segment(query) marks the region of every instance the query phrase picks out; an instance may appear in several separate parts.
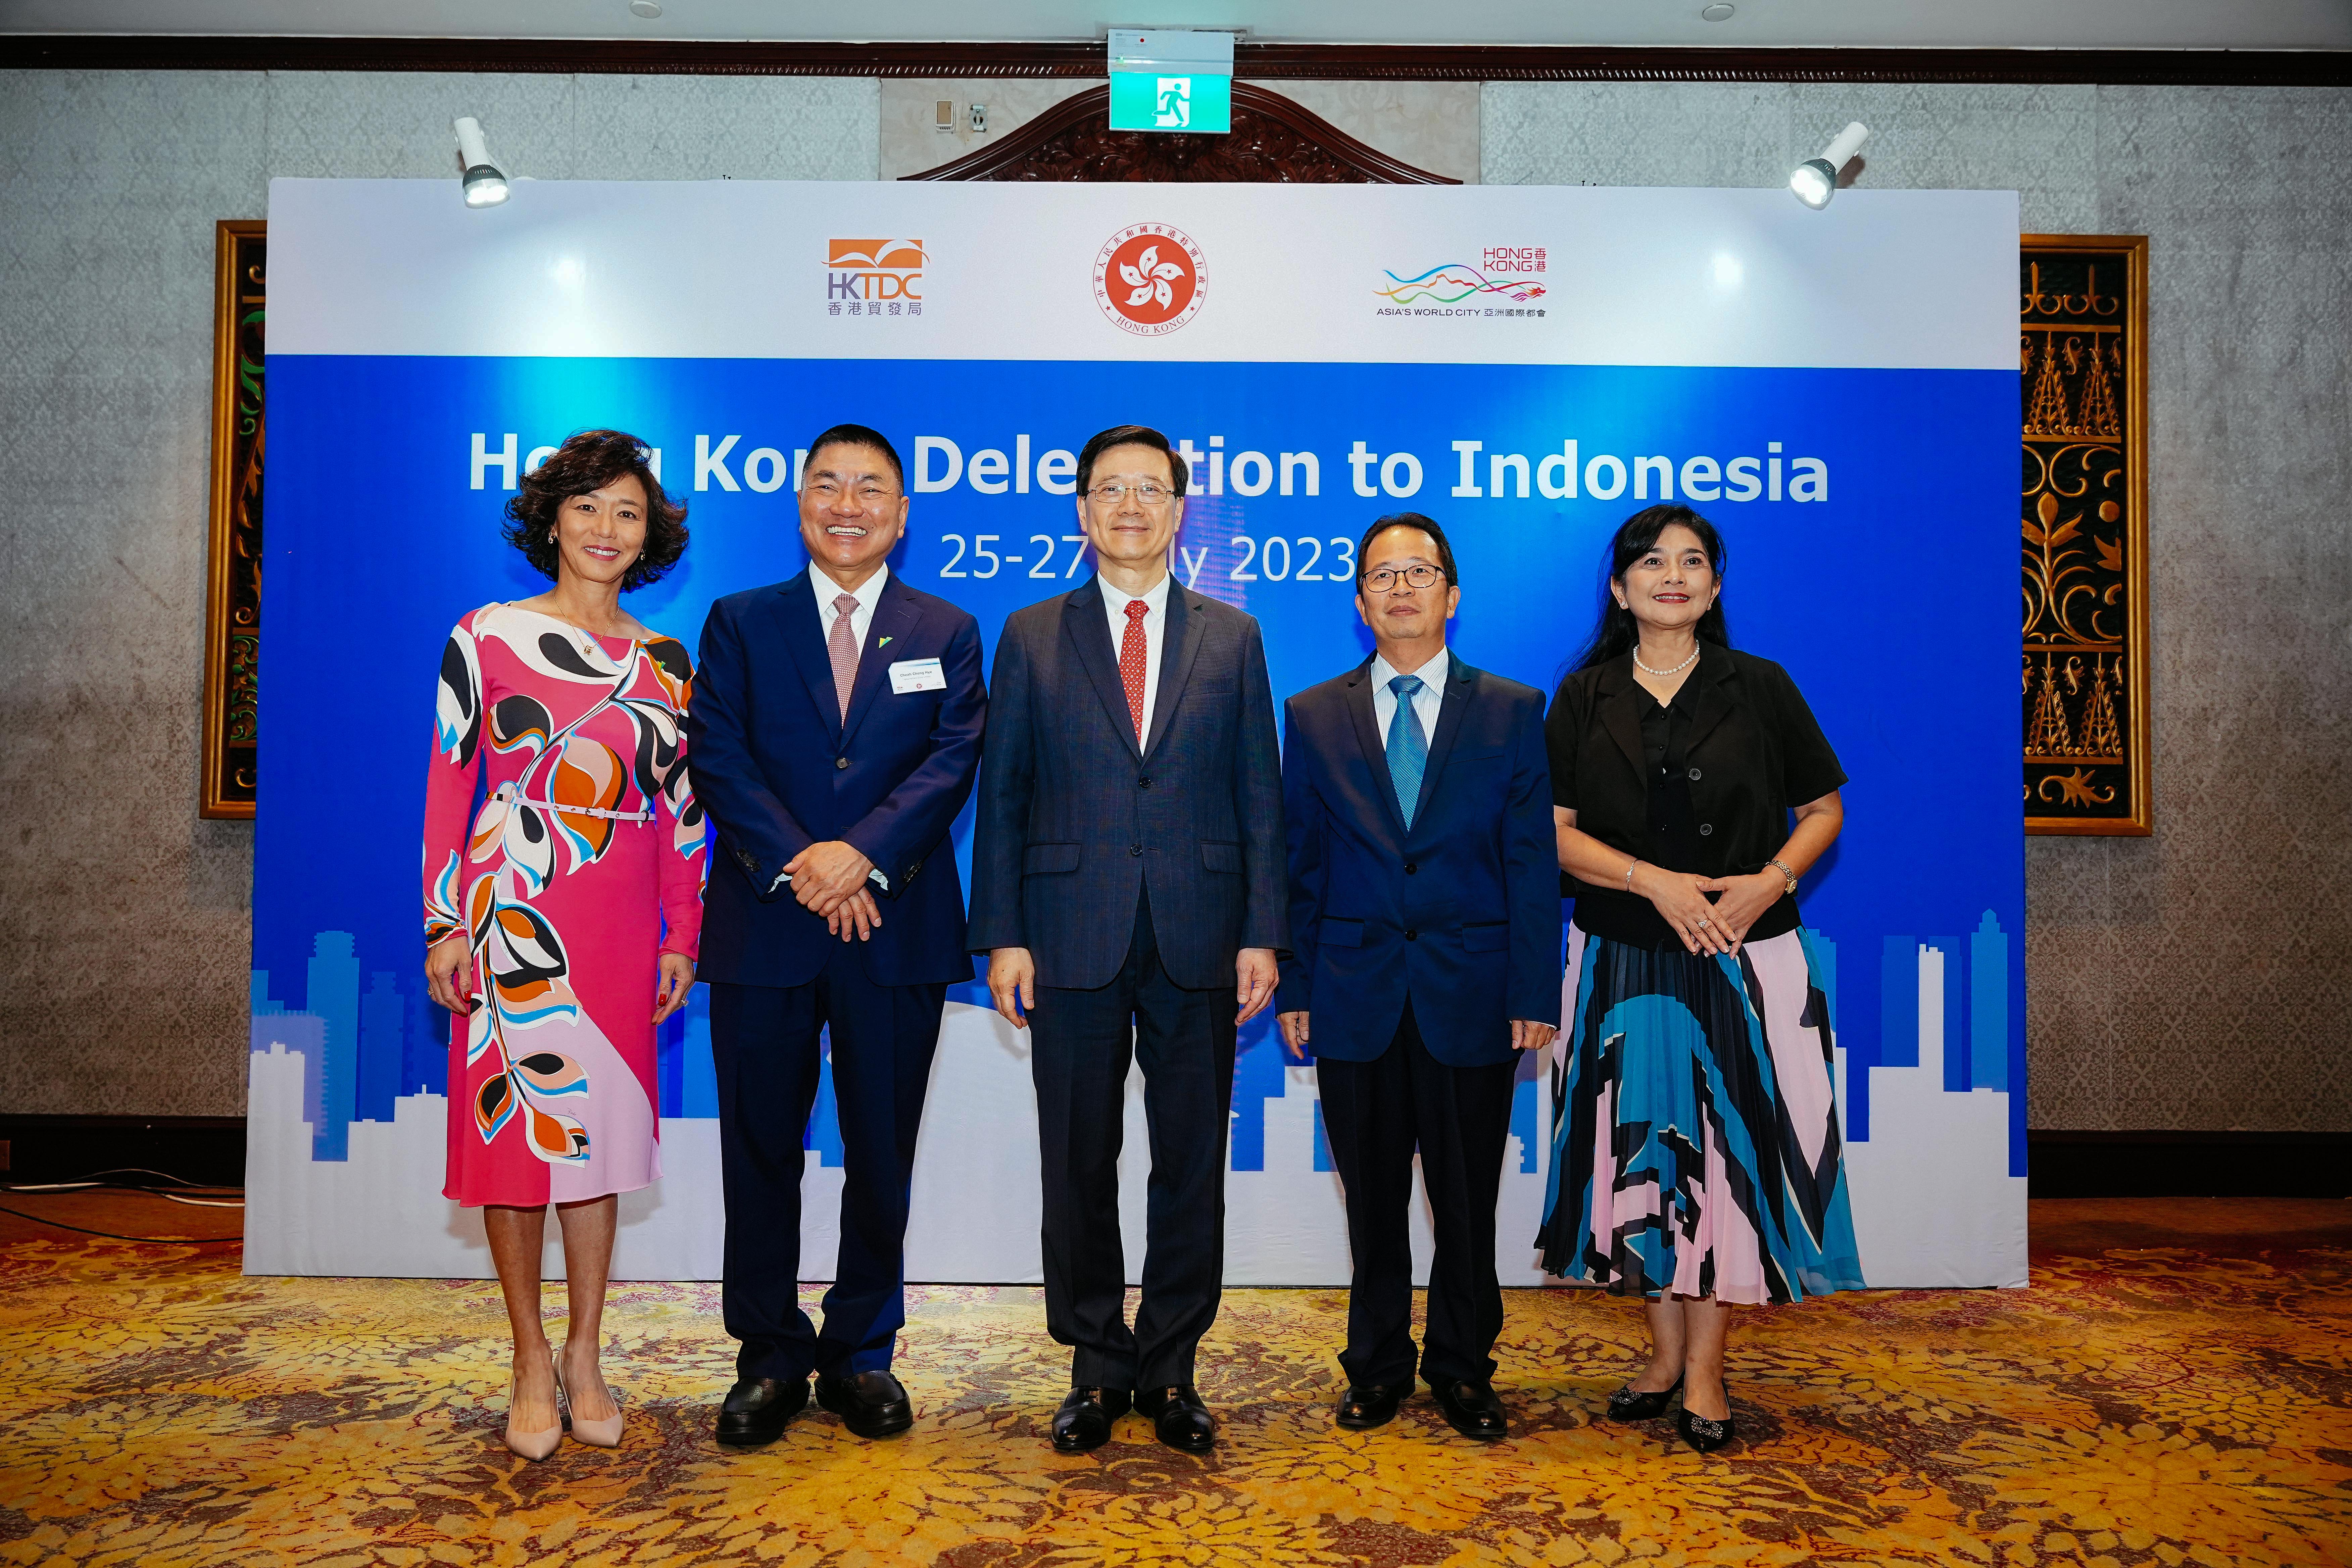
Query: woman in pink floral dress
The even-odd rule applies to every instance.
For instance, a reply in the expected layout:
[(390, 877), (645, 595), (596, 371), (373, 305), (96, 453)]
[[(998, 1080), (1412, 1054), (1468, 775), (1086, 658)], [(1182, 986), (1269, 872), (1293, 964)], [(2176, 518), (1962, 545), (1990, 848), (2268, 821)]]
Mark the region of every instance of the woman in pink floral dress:
[[(640, 625), (620, 607), (620, 594), (659, 578), (685, 546), (684, 508), (666, 499), (639, 440), (614, 430), (577, 434), (522, 483), (508, 508), (509, 539), (555, 585), (532, 600), (487, 605), (459, 621), (443, 653), (423, 841), (426, 973), (434, 998), (460, 1016), (453, 1028), (446, 1196), (483, 1211), (515, 1342), (506, 1442), (525, 1458), (544, 1458), (562, 1438), (559, 1391), (568, 1399), (574, 1438), (608, 1447), (619, 1442), (620, 1413), (598, 1370), (601, 1313), (621, 1194), (659, 1177), (654, 1030), (691, 988), (700, 922), (705, 828), (688, 785), (680, 723), (692, 678), (686, 648)], [(548, 1204), (555, 1204), (564, 1240), (570, 1323), (561, 1358), (552, 1358), (540, 1318), (540, 1264)]]

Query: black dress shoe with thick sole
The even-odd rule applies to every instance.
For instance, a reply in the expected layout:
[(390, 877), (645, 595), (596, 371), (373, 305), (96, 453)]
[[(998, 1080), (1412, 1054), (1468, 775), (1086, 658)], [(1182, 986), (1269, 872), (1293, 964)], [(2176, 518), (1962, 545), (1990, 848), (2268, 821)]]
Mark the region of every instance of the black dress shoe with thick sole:
[(908, 1430), (913, 1420), (910, 1397), (894, 1375), (886, 1370), (863, 1372), (846, 1375), (820, 1374), (815, 1381), (815, 1399), (822, 1407), (839, 1415), (849, 1431), (864, 1438), (878, 1438)]
[(1507, 1436), (1507, 1413), (1491, 1384), (1452, 1379), (1431, 1383), (1432, 1390), (1447, 1422), (1461, 1435), (1481, 1440), (1495, 1440)]
[(782, 1435), (788, 1421), (807, 1405), (809, 1382), (803, 1377), (782, 1380), (768, 1378), (738, 1380), (722, 1403), (714, 1426), (717, 1442), (731, 1446), (755, 1447), (773, 1441)]
[(1608, 1398), (1607, 1414), (1609, 1419), (1620, 1422), (1631, 1422), (1655, 1419), (1670, 1408), (1682, 1389), (1684, 1380), (1678, 1376), (1675, 1384), (1662, 1391), (1636, 1392), (1628, 1384), (1612, 1393)]
[(1340, 1427), (1355, 1430), (1371, 1429), (1385, 1425), (1393, 1418), (1407, 1390), (1406, 1385), (1351, 1384), (1342, 1394), (1334, 1413), (1335, 1423)]
[(1139, 1392), (1134, 1407), (1154, 1422), (1156, 1437), (1163, 1446), (1190, 1454), (1205, 1454), (1213, 1448), (1216, 1438), (1216, 1423), (1195, 1389), (1192, 1385), (1177, 1385)]
[(1118, 1418), (1127, 1413), (1133, 1404), (1131, 1391), (1088, 1386), (1074, 1387), (1059, 1405), (1052, 1423), (1052, 1447), (1059, 1453), (1075, 1454), (1092, 1450), (1108, 1441)]

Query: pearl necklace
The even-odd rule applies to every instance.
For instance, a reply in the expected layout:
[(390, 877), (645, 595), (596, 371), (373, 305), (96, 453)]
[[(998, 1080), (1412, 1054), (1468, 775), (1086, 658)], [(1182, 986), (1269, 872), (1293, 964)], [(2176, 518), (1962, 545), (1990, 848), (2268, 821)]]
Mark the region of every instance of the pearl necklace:
[(1641, 670), (1654, 677), (1664, 678), (1678, 673), (1697, 658), (1701, 650), (1695, 647), (1693, 653), (1675, 666), (1664, 669), (1653, 668), (1642, 660), (1637, 649), (1633, 656), (1633, 661)]

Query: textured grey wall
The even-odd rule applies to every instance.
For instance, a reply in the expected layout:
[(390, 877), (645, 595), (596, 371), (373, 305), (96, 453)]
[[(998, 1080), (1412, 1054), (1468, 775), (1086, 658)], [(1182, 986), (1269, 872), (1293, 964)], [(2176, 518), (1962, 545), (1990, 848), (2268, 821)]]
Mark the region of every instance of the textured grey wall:
[[(1864, 184), (2018, 187), (2029, 229), (2150, 233), (2157, 837), (2147, 840), (2032, 840), (2028, 877), (2034, 1126), (2352, 1129), (2352, 1045), (2340, 1006), (2352, 858), (2346, 807), (2352, 573), (2339, 505), (2351, 479), (2352, 94), (2187, 89), (1494, 85), (1482, 95), (1486, 182), (1763, 185), (1853, 116), (1874, 126)], [(242, 1109), (251, 830), (194, 818), (207, 463), (213, 219), (263, 215), (268, 175), (446, 175), (448, 118), (475, 112), (517, 172), (548, 177), (877, 177), (882, 102), (872, 80), (0, 72), (0, 426), (10, 432), (0, 489), (0, 611), (12, 677), (0, 699), (0, 780), (15, 810), (0, 839), (0, 885), (16, 913), (0, 969), (0, 1111), (234, 1114)]]
[(269, 176), (445, 176), (451, 174), (450, 118), (472, 112), (514, 172), (551, 178), (875, 178), (879, 95), (873, 80), (499, 76), (0, 72), (0, 621), (9, 677), (0, 687), (0, 790), (12, 807), (0, 836), (0, 887), (16, 913), (0, 955), (0, 1112), (239, 1114), (244, 1108), (251, 826), (195, 817), (207, 506), (214, 220), (265, 216)]
[(2324, 89), (1488, 84), (1483, 100), (1486, 183), (1773, 184), (1852, 117), (1873, 126), (1862, 186), (2018, 188), (2026, 230), (2150, 236), (2150, 508), (2156, 836), (2143, 839), (2032, 838), (2028, 849), (2030, 1124), (2071, 1129), (2352, 1130), (2352, 1028), (2343, 998), (2352, 968), (2340, 930), (2352, 916), (2352, 556), (2343, 510), (2352, 471), (2352, 93)]

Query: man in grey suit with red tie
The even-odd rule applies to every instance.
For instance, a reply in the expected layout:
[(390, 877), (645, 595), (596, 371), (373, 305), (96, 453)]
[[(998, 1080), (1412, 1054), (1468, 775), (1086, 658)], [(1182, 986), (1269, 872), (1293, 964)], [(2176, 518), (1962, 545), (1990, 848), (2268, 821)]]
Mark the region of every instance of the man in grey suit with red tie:
[(1358, 1429), (1385, 1424), (1415, 1382), (1408, 1212), (1418, 1151), (1436, 1243), (1418, 1371), (1454, 1429), (1482, 1440), (1507, 1435), (1507, 1414), (1491, 1384), (1503, 1310), (1496, 1263), (1496, 1213), (1519, 1051), (1539, 1050), (1557, 1032), (1562, 932), (1541, 693), (1469, 666), (1446, 647), (1446, 626), (1461, 599), (1454, 555), (1440, 526), (1419, 513), (1381, 518), (1360, 542), (1357, 606), (1377, 644), (1372, 657), (1348, 673), (1298, 693), (1286, 704), (1284, 773), (1292, 940), (1276, 1006), (1286, 1045), (1315, 1055), (1325, 1129), (1344, 1191), (1354, 1268), (1339, 1426)]
[[(1223, 1191), (1237, 1026), (1269, 1003), (1285, 936), (1279, 758), (1259, 626), (1249, 616), (1175, 584), (1168, 568), (1188, 471), (1160, 431), (1126, 425), (1096, 435), (1077, 458), (1077, 509), (1099, 570), (1090, 584), (1010, 616), (998, 642), (974, 837), (971, 944), (990, 953), (989, 987), (1003, 1016), (1030, 1030), (1042, 1159), (1044, 1277), (1049, 1332), (1073, 1350), (1071, 1390), (1052, 1421), (1053, 1447), (1068, 1454), (1098, 1447), (1130, 1405), (1153, 1420), (1160, 1442), (1192, 1454), (1213, 1447), (1216, 1425), (1194, 1386), (1195, 1347), (1215, 1317), (1222, 1288)], [(1141, 1300), (1131, 1329), (1126, 1320), (1117, 1169), (1130, 1056), (1142, 1064), (1151, 1156)]]
[[(726, 1213), (723, 1305), (727, 1331), (740, 1342), (736, 1381), (716, 1419), (720, 1442), (751, 1446), (774, 1440), (811, 1393), (859, 1436), (881, 1436), (911, 1425), (911, 1402), (889, 1368), (903, 1310), (903, 1248), (913, 1156), (948, 984), (971, 978), (961, 886), (948, 831), (973, 787), (986, 714), (978, 626), (972, 616), (893, 576), (886, 559), (903, 536), (909, 505), (896, 449), (876, 430), (844, 424), (812, 442), (797, 498), (807, 572), (717, 601), (705, 626), (688, 724), (691, 781), (717, 832), (706, 893), (701, 977), (709, 983)], [(838, 1263), (819, 1332), (798, 1304), (803, 1143), (820, 1076), (820, 1032), (827, 1032), (845, 1163)]]

